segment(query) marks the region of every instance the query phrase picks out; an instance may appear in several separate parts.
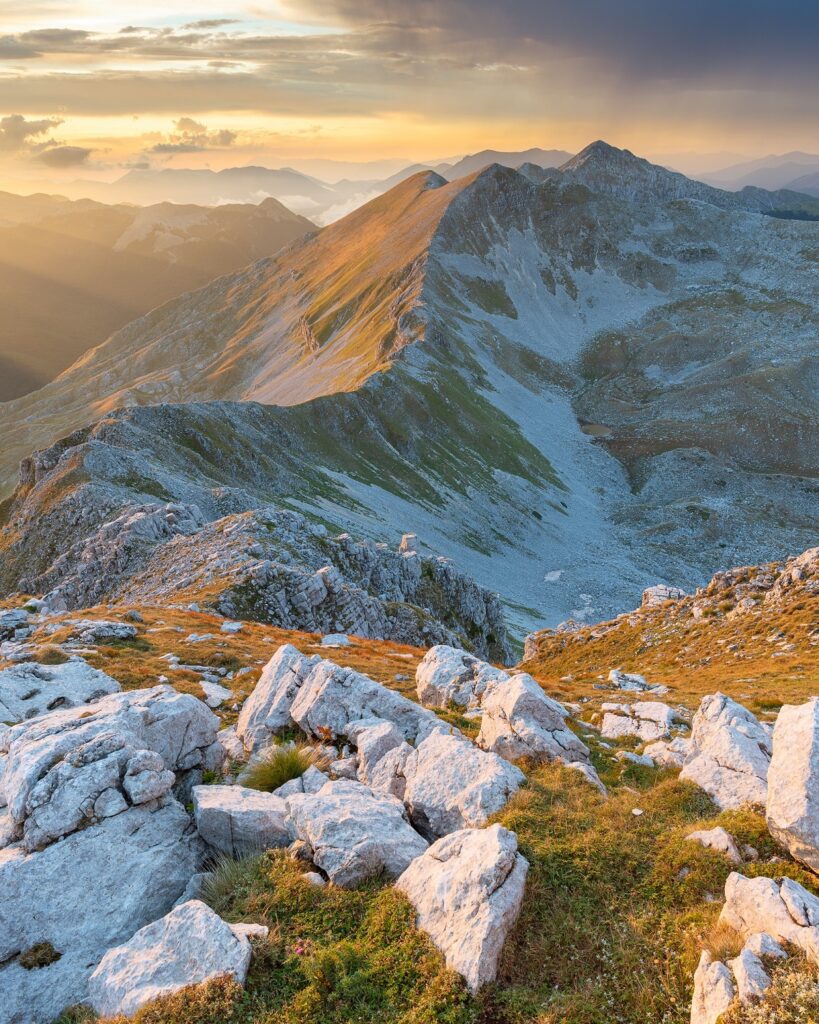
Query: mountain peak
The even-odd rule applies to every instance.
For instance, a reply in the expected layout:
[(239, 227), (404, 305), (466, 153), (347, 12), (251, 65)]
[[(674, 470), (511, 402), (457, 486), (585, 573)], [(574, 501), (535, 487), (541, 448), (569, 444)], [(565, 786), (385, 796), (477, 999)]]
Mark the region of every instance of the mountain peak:
[(597, 140), (588, 145), (575, 156), (563, 165), (559, 170), (574, 170), (584, 167), (590, 167), (609, 168), (614, 167), (623, 168), (632, 167), (636, 169), (648, 166), (648, 161), (634, 155), (630, 150), (616, 148), (602, 140)]

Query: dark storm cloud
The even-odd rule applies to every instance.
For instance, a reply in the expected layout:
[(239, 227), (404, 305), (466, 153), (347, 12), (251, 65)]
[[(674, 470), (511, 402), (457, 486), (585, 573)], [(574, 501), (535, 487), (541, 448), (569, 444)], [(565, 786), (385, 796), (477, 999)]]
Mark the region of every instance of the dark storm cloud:
[(434, 50), (452, 40), (489, 42), (500, 54), (512, 53), (522, 44), (534, 42), (553, 49), (596, 60), (633, 78), (666, 77), (693, 78), (704, 73), (714, 77), (732, 77), (738, 74), (764, 75), (802, 71), (817, 73), (817, 40), (819, 36), (819, 4), (812, 0), (718, 0), (528, 0), (423, 0), (288, 0), (291, 11), (355, 27), (380, 24), (399, 37), (405, 32), (412, 48), (419, 44), (418, 25), (426, 28), (427, 47)]

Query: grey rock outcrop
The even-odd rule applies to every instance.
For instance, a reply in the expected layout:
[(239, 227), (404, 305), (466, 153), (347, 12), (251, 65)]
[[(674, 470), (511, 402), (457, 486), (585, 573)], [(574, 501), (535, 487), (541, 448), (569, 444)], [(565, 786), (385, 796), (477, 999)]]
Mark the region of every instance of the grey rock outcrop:
[(476, 741), (479, 746), (510, 760), (522, 758), (545, 761), (588, 762), (589, 749), (565, 724), (567, 713), (563, 706), (546, 695), (538, 683), (526, 673), (519, 673), (490, 683), (481, 700), (482, 715), (480, 732)]
[(506, 937), (518, 916), (523, 899), (528, 863), (518, 852), (516, 835), (497, 824), (485, 829), (467, 829), (458, 831), (439, 840), (411, 864), (397, 882), (396, 887), (407, 896), (417, 911), (417, 926), (425, 931), (444, 955), (448, 966), (463, 976), (470, 991), (474, 993), (495, 979), (499, 960)]
[(236, 785), (200, 785), (193, 788), (192, 792), (194, 817), (199, 834), (212, 849), (222, 854), (237, 858), (257, 854), (265, 849), (287, 847), (294, 837), (288, 818), (288, 807), (281, 797)]
[(719, 919), (747, 939), (757, 933), (766, 933), (778, 942), (791, 944), (800, 948), (813, 963), (819, 964), (819, 899), (791, 878), (774, 879), (763, 877), (748, 878), (736, 872), (732, 872), (725, 884), (725, 902)]
[(280, 647), (266, 665), (252, 693), (243, 704), (236, 727), (236, 733), (247, 751), (251, 752), (270, 743), (271, 737), (285, 729), (292, 723), (290, 709), (300, 687), (320, 659), (316, 656), (309, 659), (289, 643)]
[(715, 961), (709, 951), (703, 951), (694, 978), (694, 990), (690, 1018), (691, 1024), (717, 1024), (718, 1019), (730, 1006), (736, 995), (732, 972), (722, 961)]
[[(128, 939), (137, 929), (168, 912), (200, 867), (204, 850), (182, 805), (169, 799), (162, 806), (121, 807), (121, 812), (92, 824), (37, 852), (28, 853), (19, 845), (0, 851), (0, 890), (5, 894), (0, 904), (0, 984), (3, 1024), (50, 1024), (66, 1006), (86, 1001), (88, 975), (108, 949)], [(19, 955), (37, 943), (50, 942), (60, 959), (36, 971), (25, 970), (19, 963)]]
[(407, 758), (402, 770), (406, 783), (404, 798), (414, 825), (429, 838), (442, 836), (459, 829), (483, 826), (491, 816), (499, 811), (524, 781), (523, 773), (496, 754), (482, 751), (463, 736), (434, 731), (419, 744)]
[(428, 843), (408, 824), (402, 802), (384, 793), (375, 793), (360, 782), (342, 780), (326, 783), (317, 794), (297, 794), (287, 798), (295, 835), (310, 846), (314, 863), (338, 886), (352, 887), (367, 879), (383, 873), (392, 878), (398, 877), (414, 859), (426, 850)]
[(673, 709), (661, 702), (639, 701), (633, 704), (621, 704), (604, 702), (601, 709), (605, 712), (600, 733), (605, 739), (619, 739), (624, 737), (633, 736), (647, 742), (655, 741), (668, 736), (675, 717)]
[(769, 831), (797, 859), (815, 871), (819, 870), (819, 700), (813, 699), (802, 705), (781, 707), (773, 732), (772, 757), (768, 773), (767, 801), (766, 814)]
[(482, 695), (489, 683), (507, 679), (507, 674), (461, 649), (445, 645), (437, 645), (429, 649), (416, 669), (416, 681), (418, 698), (421, 704), (427, 707), (446, 708), (453, 704), (463, 707), (475, 707), (480, 704)]
[[(200, 984), (220, 976), (229, 975), (242, 985), (245, 981), (252, 953), (245, 926), (228, 924), (201, 901), (191, 900), (176, 907), (163, 917), (141, 928), (125, 943), (109, 950), (91, 975), (89, 982), (90, 1003), (100, 1016), (132, 1015), (145, 1004), (189, 985)], [(261, 932), (251, 930), (251, 934), (264, 934), (268, 930), (262, 927)]]
[(765, 806), (767, 794), (767, 778), (771, 755), (771, 736), (767, 729), (761, 725), (752, 713), (727, 696), (718, 693), (704, 697), (693, 720), (690, 746), (680, 777), (699, 784), (722, 809), (736, 808), (746, 803)]
[(78, 659), (60, 665), (48, 666), (30, 662), (22, 663), (0, 671), (0, 721), (11, 724), (29, 719), (60, 708), (69, 708), (92, 703), (102, 697), (120, 690), (120, 684), (104, 673)]

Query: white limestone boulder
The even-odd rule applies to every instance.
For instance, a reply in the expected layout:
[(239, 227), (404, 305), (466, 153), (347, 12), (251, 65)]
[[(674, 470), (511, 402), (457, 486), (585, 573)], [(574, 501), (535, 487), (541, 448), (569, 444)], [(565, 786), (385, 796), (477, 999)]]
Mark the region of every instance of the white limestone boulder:
[(438, 837), (463, 828), (481, 826), (503, 807), (524, 781), (524, 775), (519, 769), (496, 754), (481, 750), (464, 737), (435, 731), (425, 738), (406, 759), (403, 769), (406, 784), (404, 797), (412, 822), (425, 836)]
[(95, 644), (135, 639), (138, 632), (135, 626), (115, 620), (102, 620), (85, 619), (81, 620), (69, 620), (66, 624), (71, 627), (69, 638), (85, 643)]
[(462, 707), (475, 707), (480, 704), (482, 695), (489, 683), (508, 680), (508, 674), (494, 667), (463, 650), (446, 645), (436, 645), (429, 649), (416, 669), (416, 684), (419, 701), (426, 707), (446, 708), (455, 705)]
[(351, 726), (363, 720), (378, 719), (393, 723), (407, 741), (414, 742), (434, 729), (447, 728), (434, 713), (421, 707), (363, 674), (326, 660), (314, 665), (308, 676), (300, 687), (290, 708), (291, 719), (309, 736), (323, 739), (347, 736)]
[(645, 589), (642, 595), (641, 606), (644, 608), (650, 608), (662, 606), (668, 601), (676, 601), (684, 599), (687, 596), (684, 590), (676, 587), (664, 584), (657, 584)]
[(746, 804), (766, 805), (767, 778), (771, 755), (771, 738), (767, 729), (761, 725), (751, 712), (727, 696), (718, 693), (704, 697), (693, 720), (690, 744), (680, 778), (690, 780), (703, 788), (721, 809), (734, 809)]
[(690, 748), (690, 740), (684, 737), (678, 736), (670, 740), (660, 740), (650, 743), (643, 748), (643, 753), (652, 759), (657, 766), (669, 768), (682, 768)]
[(445, 957), (447, 966), (461, 974), (473, 994), (496, 977), (498, 964), (506, 937), (517, 919), (523, 901), (528, 862), (518, 853), (516, 835), (497, 824), (485, 829), (460, 830), (437, 841), (410, 865), (396, 883), (396, 888), (407, 896), (417, 911), (416, 926), (426, 932)]
[(538, 683), (529, 674), (519, 673), (501, 680), (489, 683), (483, 694), (481, 728), (476, 743), (482, 748), (512, 761), (524, 757), (539, 761), (563, 760), (573, 762), (587, 762), (589, 757), (589, 749), (565, 724), (567, 713), (563, 706), (546, 695)]
[(242, 925), (230, 926), (202, 901), (192, 900), (178, 906), (160, 919), (140, 929), (127, 942), (108, 951), (91, 975), (89, 982), (90, 1004), (100, 1016), (133, 1015), (145, 1004), (191, 985), (203, 983), (220, 976), (230, 975), (240, 984), (244, 983), (251, 958), (251, 945)]
[(200, 835), (211, 848), (223, 854), (237, 858), (259, 853), (267, 849), (287, 847), (294, 837), (289, 821), (287, 804), (281, 797), (236, 785), (199, 785), (192, 789), (194, 818)]
[[(167, 797), (162, 806), (126, 808), (31, 854), (18, 845), (0, 851), (0, 1008), (0, 1019), (15, 1024), (50, 1024), (66, 1006), (86, 1001), (88, 975), (108, 949), (128, 939), (138, 929), (169, 911), (200, 867), (205, 850), (183, 806)], [(19, 963), (18, 954), (41, 942), (50, 942), (60, 959), (37, 970), (25, 970)]]
[(778, 942), (790, 943), (800, 948), (814, 964), (819, 964), (819, 899), (791, 878), (774, 879), (763, 877), (748, 878), (736, 872), (731, 872), (725, 884), (725, 902), (719, 920), (747, 938), (757, 933), (766, 933)]
[(72, 660), (60, 665), (48, 666), (27, 662), (0, 671), (0, 721), (7, 723), (17, 723), (62, 708), (69, 708), (92, 703), (107, 695), (120, 691), (119, 683), (104, 673), (92, 667), (82, 660)]
[(696, 842), (703, 846), (724, 854), (735, 865), (741, 863), (742, 857), (732, 836), (723, 828), (718, 826), (712, 829), (695, 831), (685, 836), (686, 840)]
[(648, 690), (650, 687), (645, 677), (637, 673), (628, 673), (617, 669), (613, 669), (609, 672), (608, 679), (609, 683), (613, 686), (624, 691), (632, 691), (636, 692)]
[(90, 705), (55, 711), (10, 727), (0, 741), (8, 757), (1, 783), (15, 840), (21, 837), (28, 850), (39, 849), (81, 827), (114, 813), (117, 805), (147, 803), (164, 797), (175, 782), (203, 764), (206, 752), (215, 740), (219, 719), (200, 701), (164, 685), (150, 689), (111, 694)]
[(289, 643), (279, 648), (264, 668), (260, 678), (251, 694), (242, 705), (235, 732), (248, 752), (253, 752), (262, 747), (269, 745), (272, 737), (293, 724), (290, 714), (290, 708), (299, 689), (312, 669), (320, 660), (318, 656), (306, 657)]
[(358, 757), (357, 771), (359, 780), (370, 786), (375, 768), (383, 757), (392, 750), (401, 746), (406, 743), (402, 732), (391, 722), (380, 721), (356, 730), (353, 734), (348, 733), (350, 739), (356, 744)]
[(709, 951), (703, 951), (694, 978), (694, 989), (690, 1017), (690, 1024), (717, 1024), (718, 1019), (730, 1006), (736, 995), (732, 972), (722, 961), (715, 961)]
[(745, 1005), (760, 999), (771, 985), (772, 980), (759, 956), (746, 946), (742, 950), (738, 956), (728, 961), (727, 965), (733, 973), (738, 997), (741, 1003)]
[(766, 812), (768, 828), (774, 838), (787, 848), (792, 855), (814, 871), (819, 871), (819, 700), (813, 699), (802, 705), (781, 707), (773, 732), (772, 757), (768, 773), (767, 801)]
[(425, 851), (428, 844), (409, 824), (400, 800), (383, 793), (375, 793), (360, 782), (341, 780), (326, 783), (317, 794), (297, 794), (289, 797), (287, 802), (296, 837), (306, 843), (312, 851), (312, 861), (337, 885), (350, 888), (382, 873), (394, 879), (403, 872), (413, 859)]
[(645, 742), (655, 741), (668, 736), (676, 715), (672, 708), (662, 702), (650, 701), (639, 701), (632, 704), (622, 704), (607, 702), (602, 704), (604, 715), (600, 734), (605, 738), (615, 740), (627, 737), (636, 737)]

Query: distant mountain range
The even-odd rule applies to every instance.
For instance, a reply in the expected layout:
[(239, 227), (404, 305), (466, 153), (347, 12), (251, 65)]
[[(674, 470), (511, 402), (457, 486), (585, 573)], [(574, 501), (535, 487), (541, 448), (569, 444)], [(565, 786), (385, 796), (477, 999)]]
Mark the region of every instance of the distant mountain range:
[(750, 563), (815, 542), (819, 438), (816, 283), (819, 224), (801, 218), (819, 214), (819, 201), (787, 192), (720, 191), (598, 141), (554, 171), (524, 163), (520, 172), (496, 164), (451, 182), (431, 170), (418, 173), (351, 214), (285, 250), (162, 306), (118, 332), (41, 391), (0, 407), (4, 487), (11, 492), (17, 459), (23, 458), (17, 489), (0, 508), (0, 587), (9, 591), (21, 578), (59, 580), (104, 524), (132, 508), (171, 502), (195, 505), (208, 520), (271, 503), (298, 510), (337, 530), (393, 542), (406, 530), (502, 596), (518, 637), (534, 625), (570, 617), (592, 621), (634, 605), (647, 582), (694, 586), (720, 565)]
[(315, 227), (311, 222), (290, 212), (273, 198), (258, 205), (228, 205), (212, 208), (164, 203), (142, 208), (41, 195), (22, 197), (0, 192), (0, 251), (4, 254), (0, 282), (0, 402), (15, 398), (48, 382), (83, 353), (138, 316), (176, 296), (271, 253)]
[(738, 190), (748, 186), (753, 186), (768, 189), (786, 189), (819, 196), (819, 155), (800, 152), (791, 152), (778, 156), (774, 155), (733, 165), (716, 172), (701, 175), (702, 180), (722, 188)]

